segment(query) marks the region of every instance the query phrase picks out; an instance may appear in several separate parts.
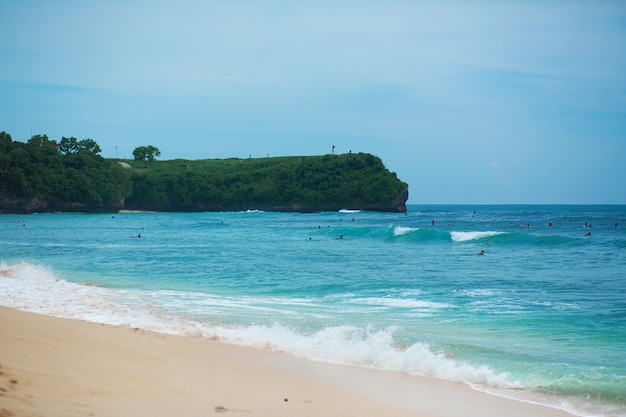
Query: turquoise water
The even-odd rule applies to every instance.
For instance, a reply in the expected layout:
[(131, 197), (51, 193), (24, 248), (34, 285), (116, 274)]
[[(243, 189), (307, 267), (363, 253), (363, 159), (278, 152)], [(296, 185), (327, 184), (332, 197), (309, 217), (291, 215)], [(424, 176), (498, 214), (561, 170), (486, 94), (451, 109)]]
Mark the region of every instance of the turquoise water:
[(404, 214), (341, 211), (310, 214), (250, 212), (230, 213), (141, 213), (0, 215), (0, 304), (41, 313), (172, 333), (217, 338), (225, 342), (279, 350), (314, 360), (350, 364), (462, 382), (480, 390), (564, 409), (579, 416), (626, 416), (626, 206), (413, 206)]

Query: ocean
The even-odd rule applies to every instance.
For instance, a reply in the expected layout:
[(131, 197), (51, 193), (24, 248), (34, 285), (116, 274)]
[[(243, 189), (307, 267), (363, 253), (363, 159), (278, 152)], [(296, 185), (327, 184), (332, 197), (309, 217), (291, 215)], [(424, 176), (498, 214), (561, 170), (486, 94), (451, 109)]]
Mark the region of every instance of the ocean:
[(310, 214), (257, 212), (154, 213), (138, 212), (106, 214), (58, 213), (0, 215), (0, 304), (21, 310), (166, 333), (218, 339), (225, 343), (282, 351), (312, 360), (366, 367), (459, 382), (488, 393), (551, 406), (582, 416), (626, 416), (626, 206), (456, 205), (409, 205), (406, 214), (352, 211), (324, 212)]

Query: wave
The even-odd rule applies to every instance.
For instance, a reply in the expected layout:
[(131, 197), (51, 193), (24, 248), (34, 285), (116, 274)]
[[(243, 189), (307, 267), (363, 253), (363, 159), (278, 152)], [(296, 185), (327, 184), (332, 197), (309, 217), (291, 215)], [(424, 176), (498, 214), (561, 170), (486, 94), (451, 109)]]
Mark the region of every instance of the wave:
[[(374, 327), (366, 323), (328, 324), (326, 318), (320, 316), (321, 326), (291, 325), (281, 319), (261, 323), (256, 319), (267, 310), (281, 311), (273, 317), (287, 317), (291, 311), (289, 305), (308, 305), (312, 311), (318, 311), (318, 300), (314, 298), (249, 297), (223, 296), (192, 292), (109, 288), (67, 281), (45, 266), (23, 263), (8, 265), (0, 262), (0, 304), (21, 310), (65, 318), (72, 318), (129, 328), (137, 328), (168, 334), (209, 338), (226, 343), (285, 352), (300, 357), (317, 361), (391, 371), (463, 383), (483, 391), (531, 402), (538, 401), (558, 408), (563, 395), (573, 396), (582, 400), (573, 409), (580, 410), (585, 408), (585, 397), (622, 401), (624, 397), (620, 385), (621, 381), (599, 381), (596, 387), (584, 377), (581, 381), (577, 375), (562, 381), (551, 381), (551, 375), (528, 375), (515, 369), (498, 371), (487, 365), (472, 364), (424, 341), (404, 343), (403, 330), (400, 326)], [(449, 308), (449, 304), (409, 299), (398, 299), (383, 297), (351, 298), (351, 303), (396, 308), (430, 311)], [(228, 322), (217, 322), (227, 315), (232, 316)]]
[(353, 302), (371, 305), (380, 306), (391, 308), (406, 308), (428, 310), (437, 310), (450, 307), (448, 303), (430, 302), (420, 300), (401, 298), (377, 297), (369, 297), (365, 298), (356, 298), (352, 300)]
[(319, 229), (321, 232), (330, 236), (341, 235), (345, 238), (360, 238), (367, 237), (377, 239), (418, 243), (444, 242), (467, 243), (482, 241), (498, 244), (532, 244), (547, 245), (562, 244), (585, 241), (563, 236), (555, 236), (535, 235), (524, 233), (515, 233), (500, 231), (449, 231), (433, 229), (426, 229), (408, 226), (389, 226), (385, 228), (376, 228), (356, 226), (352, 227), (331, 227)]
[(450, 239), (457, 243), (466, 243), (471, 242), (484, 241), (500, 245), (536, 245), (545, 246), (571, 244), (577, 245), (589, 243), (583, 238), (576, 238), (558, 235), (538, 235), (527, 233), (517, 233), (498, 231), (480, 231), (460, 232), (454, 231), (450, 233)]
[(453, 241), (458, 242), (467, 242), (473, 240), (478, 240), (494, 236), (502, 235), (506, 232), (450, 232), (450, 237)]
[(394, 227), (393, 234), (395, 236), (400, 236), (408, 234), (420, 230), (419, 228), (407, 227)]
[(394, 335), (399, 330), (396, 326), (383, 329), (364, 328), (347, 325), (331, 326), (312, 333), (303, 333), (278, 323), (267, 326), (250, 326), (235, 328), (221, 327), (212, 329), (201, 336), (217, 338), (226, 342), (259, 348), (283, 351), (308, 359), (344, 365), (354, 365), (383, 370), (393, 371), (471, 384), (477, 384), (505, 388), (521, 388), (517, 382), (508, 380), (507, 374), (498, 374), (487, 367), (477, 367), (459, 362), (444, 352), (433, 352), (430, 346), (424, 343), (416, 343), (406, 347), (394, 340)]
[(402, 226), (390, 226), (382, 228), (356, 226), (348, 227), (344, 227), (320, 228), (321, 233), (331, 236), (337, 236), (341, 235), (345, 238), (365, 238), (380, 239), (390, 241), (398, 239), (411, 242), (415, 242), (442, 241), (449, 240), (449, 233), (440, 231)]
[[(458, 361), (445, 352), (434, 351), (427, 343), (401, 344), (397, 340), (398, 327), (376, 328), (351, 325), (331, 325), (310, 332), (281, 323), (255, 324), (252, 315), (241, 323), (214, 323), (215, 317), (208, 317), (185, 307), (189, 300), (197, 300), (202, 294), (173, 291), (145, 291), (130, 289), (116, 289), (71, 282), (63, 279), (46, 267), (24, 263), (9, 265), (2, 263), (0, 267), (0, 305), (37, 313), (64, 318), (72, 318), (130, 328), (140, 328), (161, 333), (212, 338), (227, 343), (281, 351), (312, 360), (402, 372), (465, 383), (485, 385), (503, 388), (517, 388), (520, 384), (509, 380), (506, 374), (499, 374), (484, 365), (478, 367)], [(430, 309), (445, 308), (444, 304), (412, 302), (409, 307)], [(397, 302), (378, 298), (361, 300), (371, 304), (383, 304), (391, 307), (398, 306)], [(235, 304), (249, 301), (230, 298), (222, 302)], [(218, 300), (205, 294), (213, 302)], [(312, 300), (299, 300), (306, 303)]]
[(464, 232), (460, 232), (454, 231), (450, 232), (450, 236), (453, 241), (458, 242), (464, 242), (478, 240), (495, 236), (506, 234), (506, 232), (490, 231), (482, 231)]

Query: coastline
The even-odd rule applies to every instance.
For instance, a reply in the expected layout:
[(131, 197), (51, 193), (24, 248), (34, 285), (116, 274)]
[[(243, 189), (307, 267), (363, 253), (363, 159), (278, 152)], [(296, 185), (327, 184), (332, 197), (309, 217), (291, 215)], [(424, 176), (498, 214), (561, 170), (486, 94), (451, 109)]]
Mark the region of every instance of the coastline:
[(383, 415), (429, 417), (507, 416), (566, 417), (572, 415), (559, 410), (494, 396), (476, 391), (464, 385), (395, 373), (314, 362), (279, 353), (229, 345), (205, 338), (165, 335), (137, 329), (123, 328), (77, 320), (56, 318), (0, 306), (0, 416), (117, 416), (121, 415), (152, 416), (187, 415), (194, 416), (228, 413), (241, 413), (259, 416), (379, 416)]

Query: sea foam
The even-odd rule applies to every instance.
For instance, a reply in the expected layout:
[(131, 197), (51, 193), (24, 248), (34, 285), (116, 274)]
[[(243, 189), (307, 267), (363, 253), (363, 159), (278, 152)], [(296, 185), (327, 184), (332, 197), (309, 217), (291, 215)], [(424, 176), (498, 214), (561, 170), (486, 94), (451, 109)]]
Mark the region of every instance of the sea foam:
[[(396, 325), (381, 329), (348, 325), (332, 325), (307, 333), (277, 322), (265, 325), (251, 323), (241, 324), (218, 324), (201, 316), (180, 315), (169, 313), (158, 307), (160, 298), (171, 296), (178, 297), (185, 294), (162, 291), (147, 291), (107, 288), (66, 281), (45, 267), (26, 263), (10, 265), (2, 263), (0, 267), (0, 304), (21, 310), (65, 318), (72, 318), (124, 327), (137, 328), (164, 333), (218, 339), (223, 342), (285, 352), (308, 359), (338, 364), (353, 365), (425, 376), (472, 384), (506, 388), (517, 387), (517, 383), (508, 379), (506, 374), (497, 374), (487, 367), (478, 367), (459, 362), (445, 352), (434, 352), (427, 343), (417, 343), (407, 346), (396, 341), (395, 336), (399, 329)], [(412, 301), (409, 307), (431, 309), (446, 308), (445, 304)], [(363, 301), (391, 306), (397, 305), (378, 298)]]
[(400, 236), (408, 234), (412, 232), (420, 230), (418, 229), (420, 228), (406, 227), (399, 226), (394, 228), (394, 236)]
[(463, 242), (477, 240), (499, 235), (506, 234), (506, 232), (490, 231), (482, 231), (464, 232), (460, 232), (454, 231), (450, 233), (450, 235), (452, 240), (456, 242)]

